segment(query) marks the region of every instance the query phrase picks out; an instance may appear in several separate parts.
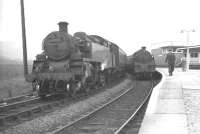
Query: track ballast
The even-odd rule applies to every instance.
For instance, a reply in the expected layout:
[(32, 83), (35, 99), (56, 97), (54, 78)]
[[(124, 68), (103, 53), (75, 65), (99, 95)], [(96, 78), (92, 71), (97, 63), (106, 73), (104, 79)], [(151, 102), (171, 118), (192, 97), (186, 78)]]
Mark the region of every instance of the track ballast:
[(152, 81), (137, 81), (134, 86), (134, 87), (128, 90), (124, 93), (114, 99), (106, 104), (90, 112), (89, 114), (85, 115), (71, 123), (58, 129), (53, 132), (49, 133), (52, 134), (62, 134), (66, 133), (75, 134), (91, 134), (96, 133), (107, 134), (120, 133), (122, 129), (122, 128), (127, 125), (123, 125), (128, 121), (130, 117), (134, 118), (136, 114), (142, 106), (143, 105), (147, 102), (149, 95), (150, 95), (154, 85)]

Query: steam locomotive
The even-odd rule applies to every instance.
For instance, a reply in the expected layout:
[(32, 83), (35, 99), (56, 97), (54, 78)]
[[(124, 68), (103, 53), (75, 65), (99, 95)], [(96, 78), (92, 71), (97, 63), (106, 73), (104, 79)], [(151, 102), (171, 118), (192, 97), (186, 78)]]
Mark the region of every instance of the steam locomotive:
[(62, 94), (66, 93), (75, 96), (80, 91), (88, 92), (96, 86), (103, 87), (105, 86), (107, 78), (115, 72), (122, 70), (122, 67), (126, 65), (127, 59), (126, 53), (115, 44), (99, 36), (95, 35), (88, 35), (83, 32), (76, 32), (73, 36), (68, 33), (68, 22), (58, 22), (59, 27), (59, 31), (52, 32), (45, 37), (42, 44), (43, 49), (42, 53), (37, 55), (35, 61), (34, 59), (33, 65), (30, 82), (32, 82), (33, 90), (38, 92), (39, 97), (44, 97), (50, 94)]
[(155, 66), (155, 61), (153, 56), (150, 52), (146, 50), (146, 47), (142, 47), (141, 49), (137, 51), (129, 58), (129, 62), (128, 63), (129, 69), (134, 76), (137, 80), (143, 80), (152, 79), (154, 74), (156, 73), (155, 67), (156, 65)]

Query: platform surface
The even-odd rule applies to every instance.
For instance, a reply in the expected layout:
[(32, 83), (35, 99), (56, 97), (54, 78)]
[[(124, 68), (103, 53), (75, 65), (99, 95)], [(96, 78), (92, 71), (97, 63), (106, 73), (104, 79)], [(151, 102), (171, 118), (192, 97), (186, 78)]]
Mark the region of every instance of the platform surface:
[(173, 76), (168, 76), (168, 72), (166, 68), (159, 68), (157, 70), (163, 73), (164, 77), (159, 86), (156, 87), (153, 92), (151, 96), (149, 104), (142, 124), (140, 129), (139, 134), (187, 134), (188, 132), (188, 128), (187, 117), (184, 104), (183, 96), (183, 92), (182, 90), (186, 88), (189, 89), (195, 90), (196, 89), (200, 89), (200, 71), (198, 70), (190, 70), (187, 72), (182, 72), (182, 70), (178, 68), (174, 70)]

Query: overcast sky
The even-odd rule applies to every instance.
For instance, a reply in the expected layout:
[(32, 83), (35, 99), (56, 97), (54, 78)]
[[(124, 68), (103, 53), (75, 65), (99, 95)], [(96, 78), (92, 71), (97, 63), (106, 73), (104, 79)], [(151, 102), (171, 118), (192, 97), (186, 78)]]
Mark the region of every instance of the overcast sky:
[[(183, 29), (195, 29), (196, 33), (191, 33), (190, 39), (194, 42), (200, 42), (200, 4), (199, 0), (24, 0), (25, 6), (26, 25), (27, 31), (28, 59), (33, 59), (37, 53), (41, 53), (41, 47), (42, 41), (47, 34), (58, 29), (57, 23), (60, 21), (65, 21), (69, 22), (69, 33), (72, 34), (78, 31), (83, 31), (89, 34), (94, 34), (99, 35), (119, 45), (127, 54), (131, 54), (142, 46), (147, 46), (149, 49), (153, 43), (167, 41), (186, 41), (186, 34), (182, 34), (179, 32)], [(10, 49), (9, 56), (18, 58), (22, 56), (21, 35), (20, 0), (0, 0), (0, 41), (8, 42), (10, 48), (14, 47), (14, 53)]]

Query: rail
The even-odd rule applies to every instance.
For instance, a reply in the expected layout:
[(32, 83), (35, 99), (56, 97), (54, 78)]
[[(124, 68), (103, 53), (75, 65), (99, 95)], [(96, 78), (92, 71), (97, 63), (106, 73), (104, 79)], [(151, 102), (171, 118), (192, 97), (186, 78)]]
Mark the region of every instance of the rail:
[[(116, 97), (110, 101), (95, 109), (88, 113), (89, 114), (84, 115), (78, 119), (77, 119), (66, 125), (62, 126), (57, 129), (53, 131), (48, 133), (49, 134), (60, 134), (65, 133), (69, 131), (71, 132), (73, 130), (69, 130), (71, 129), (71, 127), (77, 126), (74, 128), (78, 129), (77, 125), (78, 126), (81, 126), (79, 130), (82, 131), (82, 130), (86, 124), (86, 129), (87, 127), (87, 123), (90, 122), (89, 125), (91, 122), (87, 120), (90, 120), (90, 116), (92, 120), (93, 119), (92, 116), (98, 115), (98, 111), (101, 116), (102, 113), (100, 112), (106, 109), (107, 108), (108, 110), (110, 105), (111, 109), (111, 110), (107, 112), (109, 112), (113, 110), (116, 115), (117, 110), (118, 111), (127, 112), (127, 114), (128, 116), (130, 111), (134, 111), (134, 112), (129, 119), (124, 122), (126, 123), (124, 123), (117, 128), (120, 128), (116, 130), (115, 133), (118, 134), (127, 124), (136, 114), (139, 110), (145, 103), (148, 99), (153, 89), (153, 83), (151, 83), (151, 87), (149, 92), (148, 93), (147, 97), (141, 102), (138, 108), (138, 105), (136, 110), (133, 108), (129, 108), (130, 104), (127, 108), (123, 109), (112, 109), (112, 106), (116, 104), (117, 101), (121, 101), (122, 102), (118, 102), (117, 105), (120, 103), (121, 103), (123, 107), (124, 105), (127, 101), (122, 101), (120, 100), (124, 100), (129, 97), (130, 100), (132, 93), (133, 95), (135, 91), (136, 92), (133, 87), (128, 89), (127, 91)], [(107, 114), (103, 114), (104, 116), (109, 115)], [(81, 125), (81, 122), (86, 122), (86, 123), (82, 123)], [(93, 123), (91, 124), (95, 124), (97, 123)], [(140, 90), (136, 89), (138, 90), (137, 92)], [(105, 119), (107, 119), (106, 116)], [(77, 133), (79, 133), (78, 131)], [(122, 98), (124, 99), (121, 99)]]

